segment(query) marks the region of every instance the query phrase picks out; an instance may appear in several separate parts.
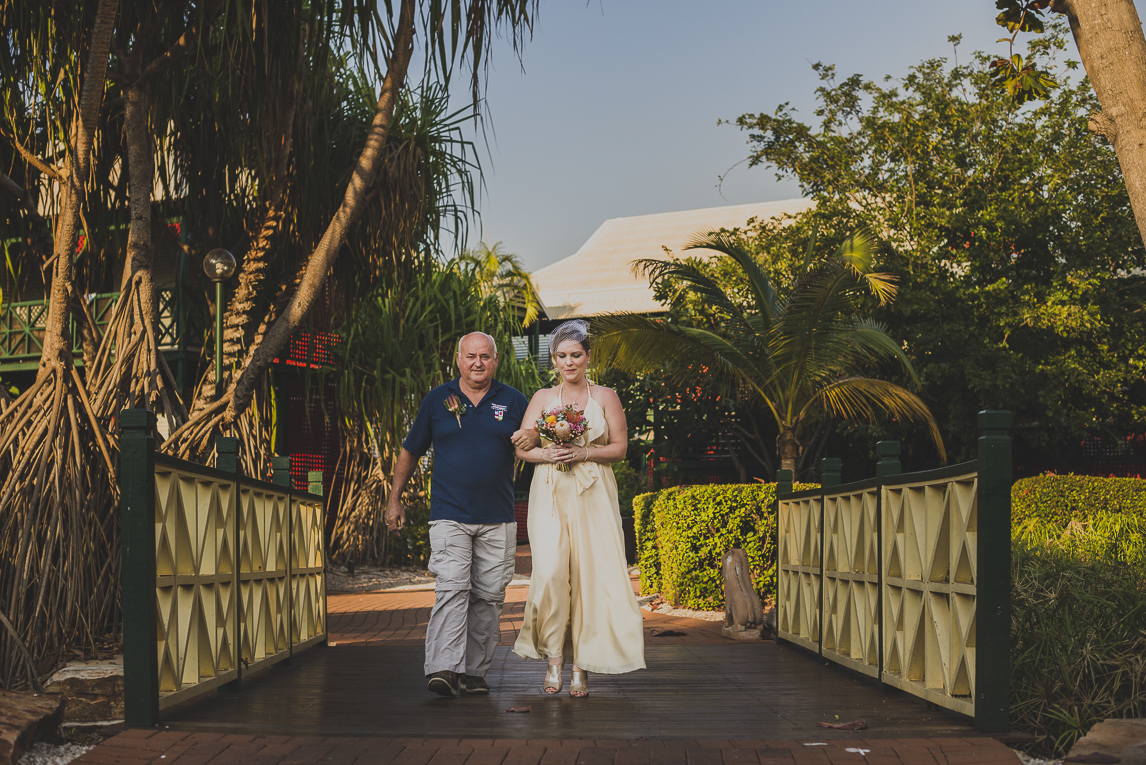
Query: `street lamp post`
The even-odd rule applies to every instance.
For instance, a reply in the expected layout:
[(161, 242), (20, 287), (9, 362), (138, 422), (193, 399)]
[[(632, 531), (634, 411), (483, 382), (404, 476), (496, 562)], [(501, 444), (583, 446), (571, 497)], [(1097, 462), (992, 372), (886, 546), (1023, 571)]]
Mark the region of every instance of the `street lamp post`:
[(209, 279), (215, 283), (215, 374), (216, 398), (220, 395), (222, 375), (223, 293), (223, 283), (232, 276), (236, 267), (236, 259), (227, 249), (217, 248), (210, 251), (203, 261), (203, 269)]

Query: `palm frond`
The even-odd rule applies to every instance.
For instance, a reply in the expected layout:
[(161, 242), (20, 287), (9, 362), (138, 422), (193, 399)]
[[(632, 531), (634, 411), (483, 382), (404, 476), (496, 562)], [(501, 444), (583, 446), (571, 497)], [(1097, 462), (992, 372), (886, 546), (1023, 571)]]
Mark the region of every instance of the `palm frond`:
[(684, 289), (689, 290), (723, 312), (740, 325), (747, 328), (747, 318), (742, 310), (717, 283), (693, 262), (677, 260), (639, 259), (632, 262), (630, 270), (635, 276), (645, 276), (652, 286), (664, 280), (678, 279), (684, 283)]
[(857, 278), (868, 286), (880, 301), (880, 305), (885, 305), (893, 301), (897, 290), (895, 286), (896, 276), (890, 273), (873, 271), (874, 244), (870, 235), (862, 231), (857, 231), (844, 240), (837, 249), (835, 256), (849, 266)]
[(848, 377), (831, 383), (820, 392), (818, 399), (826, 410), (842, 419), (875, 423), (886, 417), (898, 422), (922, 422), (927, 424), (929, 433), (939, 453), (941, 460), (946, 461), (946, 452), (938, 426), (926, 404), (915, 394), (896, 384), (878, 379), (859, 377)]
[(769, 278), (760, 268), (755, 259), (746, 247), (727, 232), (710, 232), (703, 234), (696, 234), (682, 249), (707, 249), (716, 251), (733, 259), (746, 275), (756, 308), (767, 324), (771, 323), (776, 311), (778, 300), (778, 295)]
[(593, 326), (595, 337), (593, 348), (595, 366), (611, 367), (630, 373), (664, 372), (677, 381), (695, 381), (699, 369), (725, 377), (725, 381), (740, 380), (750, 383), (758, 377), (755, 360), (743, 349), (726, 339), (705, 330), (676, 324), (639, 314), (617, 313), (594, 318)]

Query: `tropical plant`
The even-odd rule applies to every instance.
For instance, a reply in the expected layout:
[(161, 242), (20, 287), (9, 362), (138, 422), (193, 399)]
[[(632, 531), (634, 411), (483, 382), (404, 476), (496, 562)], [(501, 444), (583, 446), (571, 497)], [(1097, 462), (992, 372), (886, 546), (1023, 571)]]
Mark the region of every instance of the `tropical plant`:
[(894, 361), (914, 377), (911, 361), (880, 324), (858, 316), (861, 298), (868, 290), (884, 305), (895, 297), (894, 276), (872, 270), (872, 246), (868, 237), (859, 233), (846, 239), (833, 254), (816, 258), (810, 244), (788, 290), (771, 279), (736, 234), (715, 232), (696, 236), (684, 249), (710, 249), (732, 260), (743, 277), (746, 291), (740, 299), (711, 277), (697, 260), (637, 260), (632, 267), (656, 284), (665, 280), (678, 280), (677, 298), (690, 292), (710, 306), (720, 321), (708, 329), (675, 320), (636, 314), (614, 314), (596, 319), (595, 364), (614, 366), (629, 372), (650, 372), (661, 369), (680, 385), (695, 385), (698, 379), (710, 379), (765, 404), (780, 432), (777, 444), (781, 468), (796, 472), (801, 454), (801, 436), (810, 418), (821, 413), (847, 421), (871, 422), (883, 417), (925, 423), (942, 456), (942, 440), (927, 405), (913, 393), (899, 385), (860, 372), (884, 360)]
[[(20, 201), (21, 214), (30, 232), (31, 252), (51, 277), (42, 353), (35, 379), (0, 415), (0, 613), (0, 683), (9, 688), (21, 673), (29, 686), (40, 688), (37, 662), (95, 624), (108, 624), (117, 614), (116, 592), (104, 584), (115, 569), (118, 534), (114, 517), (106, 510), (115, 472), (103, 425), (95, 419), (73, 359), (69, 323), (75, 298), (75, 258), (99, 125), (117, 4), (114, 0), (100, 0), (97, 7), (75, 8), (64, 2), (3, 8), (3, 114), (0, 118), (0, 135), (20, 161), (19, 181), (2, 171), (3, 187)], [(38, 188), (43, 180), (50, 180), (55, 192), (43, 207), (55, 213), (52, 229), (40, 213)]]
[(540, 298), (530, 276), (517, 255), (504, 251), (500, 241), (491, 246), (482, 241), (476, 248), (465, 250), (459, 258), (460, 262), (472, 264), (483, 296), (496, 296), (505, 303), (522, 312), (522, 327), (529, 326), (537, 319), (540, 311)]

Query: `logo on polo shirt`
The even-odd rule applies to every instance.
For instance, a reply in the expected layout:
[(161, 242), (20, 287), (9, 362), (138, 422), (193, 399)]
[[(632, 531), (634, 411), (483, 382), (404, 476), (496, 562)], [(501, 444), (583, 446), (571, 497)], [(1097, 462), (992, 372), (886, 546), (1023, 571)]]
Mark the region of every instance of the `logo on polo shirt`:
[(491, 406), (496, 421), (502, 421), (508, 408), (508, 405), (502, 405), (491, 402), (490, 406)]

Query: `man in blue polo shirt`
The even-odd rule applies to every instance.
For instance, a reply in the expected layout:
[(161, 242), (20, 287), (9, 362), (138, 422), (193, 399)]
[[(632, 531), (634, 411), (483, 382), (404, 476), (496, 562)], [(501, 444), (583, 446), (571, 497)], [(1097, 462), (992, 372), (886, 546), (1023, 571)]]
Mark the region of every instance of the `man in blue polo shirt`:
[(458, 346), (459, 377), (427, 393), (399, 454), (385, 516), (387, 527), (394, 532), (404, 527), (405, 513), (399, 498), (420, 457), (434, 447), (434, 467), (431, 486), (430, 556), (429, 569), (436, 576), (435, 603), (427, 626), (425, 669), (429, 690), (445, 696), (455, 696), (460, 689), (468, 693), (489, 693), (486, 677), (500, 635), (499, 621), (508, 582), (513, 577), (516, 543), (513, 501), (514, 446), (530, 449), (538, 444), (536, 431), (519, 429), (528, 401), (521, 392), (496, 380), (497, 351), (493, 337), (476, 331), (462, 338)]

